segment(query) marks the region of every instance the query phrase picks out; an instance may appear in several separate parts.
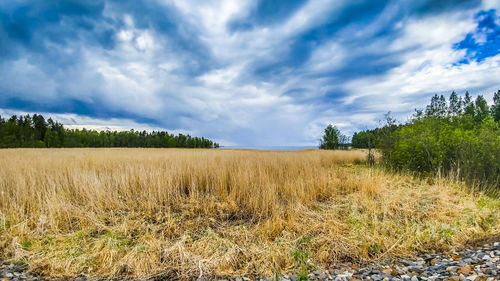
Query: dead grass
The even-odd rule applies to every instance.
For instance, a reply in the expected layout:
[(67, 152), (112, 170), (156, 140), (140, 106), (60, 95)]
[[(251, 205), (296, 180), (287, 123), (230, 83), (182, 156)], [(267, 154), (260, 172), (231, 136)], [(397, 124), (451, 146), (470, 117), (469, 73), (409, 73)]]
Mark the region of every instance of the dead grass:
[(216, 150), (135, 149), (16, 149), (0, 151), (0, 258), (28, 263), (31, 269), (56, 277), (76, 275), (141, 278), (159, 275), (170, 278), (186, 279), (199, 276), (272, 274), (277, 271), (298, 271), (301, 264), (293, 256), (300, 251), (310, 258), (305, 262), (309, 268), (324, 267), (339, 261), (365, 261), (382, 257), (401, 256), (424, 250), (445, 249), (500, 231), (500, 201), (481, 194), (468, 192), (461, 184), (444, 180), (420, 180), (354, 164), (365, 161), (364, 151), (305, 151), (291, 152)]

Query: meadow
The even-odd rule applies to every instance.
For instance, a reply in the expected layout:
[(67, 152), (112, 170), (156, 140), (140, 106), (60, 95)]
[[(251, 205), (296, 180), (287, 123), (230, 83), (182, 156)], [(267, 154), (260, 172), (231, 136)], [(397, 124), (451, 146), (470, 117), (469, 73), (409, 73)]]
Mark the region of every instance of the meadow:
[(500, 232), (500, 201), (468, 187), (461, 182), (442, 178), (419, 178), (370, 166), (365, 163), (366, 154), (363, 150), (341, 151), (273, 151), (185, 149), (8, 149), (0, 150), (0, 259), (23, 264), (50, 277), (87, 276), (144, 278), (158, 276), (168, 278), (188, 279), (203, 276), (239, 275), (244, 276), (262, 275), (271, 276), (276, 272), (294, 272), (324, 268), (340, 262), (363, 262), (409, 256), (421, 251), (446, 250)]

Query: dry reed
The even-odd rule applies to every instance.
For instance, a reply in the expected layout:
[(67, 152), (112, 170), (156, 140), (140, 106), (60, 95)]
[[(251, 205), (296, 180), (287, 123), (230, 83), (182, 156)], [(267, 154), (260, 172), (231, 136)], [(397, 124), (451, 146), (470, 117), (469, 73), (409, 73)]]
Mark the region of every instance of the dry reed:
[(291, 254), (300, 241), (308, 241), (309, 266), (324, 268), (335, 262), (350, 261), (365, 261), (379, 257), (404, 256), (421, 250), (442, 249), (461, 245), (466, 241), (500, 231), (500, 202), (483, 194), (469, 192), (459, 183), (442, 180), (425, 181), (402, 175), (395, 175), (354, 163), (363, 162), (367, 155), (361, 151), (309, 151), (285, 152), (229, 150), (123, 149), (16, 149), (0, 151), (0, 258), (27, 263), (32, 269), (54, 277), (83, 275), (145, 278), (162, 274), (169, 278), (189, 279), (197, 276), (232, 275), (271, 275), (277, 271), (294, 271), (297, 267)]

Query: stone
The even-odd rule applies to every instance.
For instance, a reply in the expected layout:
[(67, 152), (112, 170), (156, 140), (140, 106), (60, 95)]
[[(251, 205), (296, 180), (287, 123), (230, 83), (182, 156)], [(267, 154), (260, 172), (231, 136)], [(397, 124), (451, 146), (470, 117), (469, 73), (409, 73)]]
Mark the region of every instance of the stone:
[(446, 271), (451, 272), (455, 272), (459, 269), (458, 268), (457, 266), (450, 266), (446, 268)]
[(387, 274), (391, 274), (392, 276), (392, 269), (390, 268), (386, 268), (381, 271)]
[(484, 275), (479, 275), (476, 279), (476, 281), (486, 281), (487, 277)]
[(410, 280), (412, 278), (408, 275), (404, 274), (399, 276), (401, 277), (401, 278), (406, 281), (406, 280)]
[(462, 274), (469, 274), (472, 269), (471, 270), (471, 266), (464, 266), (460, 267), (457, 271), (457, 273)]
[(14, 276), (12, 273), (8, 272), (5, 274), (5, 277), (9, 278), (13, 278)]
[(411, 278), (411, 281), (419, 281), (418, 277), (414, 276)]

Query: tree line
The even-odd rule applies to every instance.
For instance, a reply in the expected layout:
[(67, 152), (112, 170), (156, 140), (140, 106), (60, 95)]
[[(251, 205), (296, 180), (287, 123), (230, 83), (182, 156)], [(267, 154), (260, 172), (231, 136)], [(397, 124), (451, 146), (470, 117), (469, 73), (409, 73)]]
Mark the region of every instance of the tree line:
[(176, 135), (163, 131), (151, 131), (153, 132), (129, 130), (131, 131), (101, 131), (82, 129), (67, 129), (60, 123), (50, 118), (46, 120), (41, 114), (35, 114), (32, 116), (28, 115), (22, 116), (18, 116), (14, 115), (7, 119), (3, 119), (0, 115), (0, 148), (60, 148), (64, 147), (68, 148), (87, 147), (130, 147), (163, 148), (218, 148), (219, 144), (203, 137), (193, 137), (189, 135), (180, 134)]
[(453, 91), (447, 100), (444, 95), (434, 95), (425, 109), (415, 111), (414, 115), (405, 123), (397, 125), (392, 118), (388, 117), (385, 125), (372, 130), (367, 130), (355, 133), (352, 138), (352, 146), (356, 148), (377, 148), (381, 150), (383, 163), (388, 167), (398, 170), (407, 170), (416, 172), (423, 175), (451, 175), (466, 181), (475, 183), (479, 182), (489, 186), (500, 188), (500, 90), (494, 93), (493, 103), (490, 107), (483, 95), (478, 95), (475, 100), (467, 91), (463, 98)]

